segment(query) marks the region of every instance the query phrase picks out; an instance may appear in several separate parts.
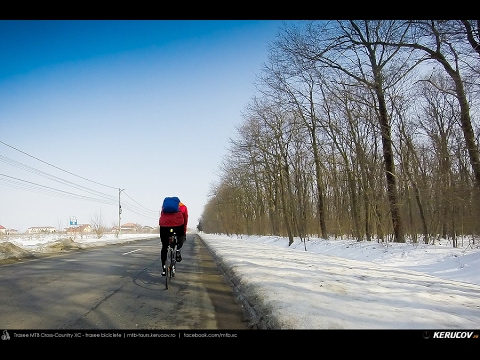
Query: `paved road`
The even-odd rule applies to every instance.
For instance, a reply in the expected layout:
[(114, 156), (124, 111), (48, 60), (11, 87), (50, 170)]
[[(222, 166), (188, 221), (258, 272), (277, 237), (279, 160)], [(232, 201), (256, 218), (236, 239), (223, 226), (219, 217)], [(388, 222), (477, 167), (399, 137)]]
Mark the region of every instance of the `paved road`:
[(189, 234), (182, 250), (183, 260), (177, 264), (177, 272), (168, 290), (160, 273), (160, 238), (140, 240), (121, 245), (110, 245), (87, 250), (79, 250), (0, 265), (0, 329), (168, 329), (211, 330), (220, 329), (241, 330), (250, 328), (246, 314), (214, 262), (206, 245), (194, 234)]

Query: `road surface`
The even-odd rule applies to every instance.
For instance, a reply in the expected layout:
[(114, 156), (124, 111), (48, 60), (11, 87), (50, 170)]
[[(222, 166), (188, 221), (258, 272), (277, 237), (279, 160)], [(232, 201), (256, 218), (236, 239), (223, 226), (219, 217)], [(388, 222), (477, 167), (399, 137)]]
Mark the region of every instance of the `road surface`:
[(241, 330), (253, 328), (246, 312), (213, 260), (207, 247), (196, 234), (188, 234), (182, 252), (183, 261), (177, 264), (177, 272), (168, 289), (165, 288), (165, 279), (160, 272), (160, 238), (133, 241), (125, 244), (109, 245), (90, 249), (64, 252), (0, 265), (0, 329), (161, 329), (216, 330), (220, 329)]

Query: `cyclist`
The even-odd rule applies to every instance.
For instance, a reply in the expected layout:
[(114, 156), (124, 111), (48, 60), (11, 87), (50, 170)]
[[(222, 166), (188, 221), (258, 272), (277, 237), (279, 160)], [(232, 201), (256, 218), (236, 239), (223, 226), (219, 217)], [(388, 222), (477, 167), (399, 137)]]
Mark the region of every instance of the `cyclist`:
[[(176, 261), (179, 262), (182, 260), (180, 249), (181, 249), (186, 239), (187, 226), (188, 220), (188, 210), (185, 204), (180, 201), (178, 197), (171, 197), (169, 198), (165, 198), (159, 220), (160, 232), (160, 236), (162, 244), (161, 252), (162, 272), (162, 276), (166, 276), (166, 270), (165, 265), (170, 232), (171, 228), (177, 235), (177, 246)], [(166, 201), (178, 204), (178, 211), (175, 204), (175, 209), (171, 212), (167, 212), (165, 208), (167, 206)]]

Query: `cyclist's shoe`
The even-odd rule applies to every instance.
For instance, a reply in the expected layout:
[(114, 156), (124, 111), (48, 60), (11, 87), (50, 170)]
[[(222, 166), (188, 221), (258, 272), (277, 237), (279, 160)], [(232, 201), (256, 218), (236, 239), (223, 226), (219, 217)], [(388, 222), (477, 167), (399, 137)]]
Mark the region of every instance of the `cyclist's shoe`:
[(177, 250), (176, 253), (176, 260), (177, 262), (181, 262), (182, 258), (180, 251), (181, 250)]
[(164, 265), (162, 268), (162, 276), (166, 276), (166, 268)]

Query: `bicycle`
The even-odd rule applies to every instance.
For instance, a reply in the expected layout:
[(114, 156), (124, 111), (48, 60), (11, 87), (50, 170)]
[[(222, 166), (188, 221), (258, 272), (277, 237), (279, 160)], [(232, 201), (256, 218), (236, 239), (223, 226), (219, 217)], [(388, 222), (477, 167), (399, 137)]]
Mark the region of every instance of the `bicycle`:
[(177, 248), (177, 236), (175, 232), (174, 233), (172, 228), (171, 230), (170, 228), (171, 236), (169, 236), (169, 242), (167, 250), (167, 256), (165, 265), (166, 267), (166, 272), (165, 281), (166, 289), (170, 288), (169, 287), (169, 282), (171, 282), (171, 277), (172, 279), (175, 275), (176, 254)]

